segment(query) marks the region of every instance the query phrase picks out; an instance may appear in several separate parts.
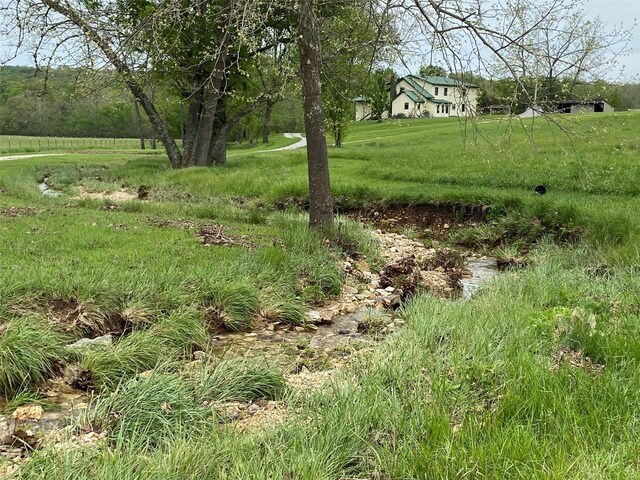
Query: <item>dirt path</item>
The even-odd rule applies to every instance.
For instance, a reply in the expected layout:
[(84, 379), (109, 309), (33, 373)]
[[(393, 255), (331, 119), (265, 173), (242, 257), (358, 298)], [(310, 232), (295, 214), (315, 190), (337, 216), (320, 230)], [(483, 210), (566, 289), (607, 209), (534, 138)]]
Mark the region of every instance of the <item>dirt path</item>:
[(269, 150), (264, 150), (256, 153), (261, 153), (272, 152), (293, 150), (306, 147), (307, 143), (306, 138), (300, 133), (284, 133), (284, 137), (289, 139), (294, 138), (299, 138), (300, 140), (293, 144), (287, 146)]
[(64, 154), (56, 153), (47, 153), (45, 154), (36, 154), (22, 155), (4, 156), (0, 156), (0, 161), (25, 159), (38, 157), (53, 156), (59, 156)]

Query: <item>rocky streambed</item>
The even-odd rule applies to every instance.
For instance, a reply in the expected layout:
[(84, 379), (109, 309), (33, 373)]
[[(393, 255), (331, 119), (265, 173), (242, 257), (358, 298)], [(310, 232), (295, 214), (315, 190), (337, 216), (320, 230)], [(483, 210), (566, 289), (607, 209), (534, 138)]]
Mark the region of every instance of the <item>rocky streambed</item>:
[[(397, 309), (415, 293), (423, 291), (452, 300), (464, 300), (471, 296), (498, 272), (496, 260), (446, 247), (428, 248), (421, 242), (398, 233), (376, 230), (372, 232), (379, 241), (382, 268), (375, 268), (364, 259), (346, 258), (341, 263), (346, 283), (339, 297), (308, 312), (308, 321), (302, 327), (279, 323), (257, 322), (261, 326), (250, 332), (225, 332), (213, 337), (214, 350), (206, 354), (200, 351), (193, 361), (200, 361), (203, 356), (212, 354), (219, 358), (237, 357), (265, 359), (283, 370), (290, 384), (299, 388), (315, 386), (319, 380), (329, 378), (355, 351), (372, 346), (378, 341), (399, 331), (405, 325)], [(57, 379), (49, 382), (43, 390), (46, 409), (31, 403), (0, 416), (0, 455), (12, 459), (8, 464), (18, 468), (30, 450), (46, 442), (60, 442), (61, 432), (71, 432), (73, 422), (87, 409), (88, 395)], [(272, 401), (247, 405), (228, 405), (222, 409), (237, 412), (229, 417), (241, 423), (249, 423), (248, 418), (265, 418), (282, 411), (282, 406)], [(75, 432), (71, 436), (75, 445), (98, 441), (96, 432), (81, 433)], [(88, 340), (69, 346), (87, 348), (104, 343)], [(0, 410), (6, 410), (6, 405), (0, 404)]]
[(449, 248), (426, 248), (423, 243), (400, 234), (376, 230), (374, 234), (380, 242), (380, 253), (384, 267), (377, 271), (364, 260), (345, 259), (342, 264), (346, 281), (341, 295), (329, 303), (308, 312), (308, 323), (303, 327), (271, 322), (252, 332), (226, 333), (215, 337), (216, 355), (265, 358), (286, 368), (292, 373), (308, 370), (320, 370), (336, 367), (354, 349), (359, 349), (399, 330), (405, 324), (396, 311), (412, 294), (422, 291), (453, 300), (470, 298), (478, 289), (498, 272), (497, 263), (493, 258), (481, 257)]

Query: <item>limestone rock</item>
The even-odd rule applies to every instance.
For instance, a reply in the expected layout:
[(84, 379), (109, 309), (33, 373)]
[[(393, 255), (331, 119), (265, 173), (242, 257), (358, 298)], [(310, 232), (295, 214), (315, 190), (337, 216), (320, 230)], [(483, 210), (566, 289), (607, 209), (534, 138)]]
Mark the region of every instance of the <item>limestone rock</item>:
[(43, 412), (43, 408), (39, 405), (32, 404), (28, 404), (17, 408), (12, 414), (12, 418), (18, 422), (31, 421), (38, 421), (42, 416)]
[(12, 428), (10, 420), (4, 416), (0, 416), (0, 445), (7, 445), (11, 443), (12, 439), (13, 428)]
[(102, 346), (111, 346), (113, 343), (113, 337), (110, 333), (102, 336), (91, 339), (89, 338), (83, 338), (74, 343), (67, 346), (68, 349), (80, 349), (89, 347)]

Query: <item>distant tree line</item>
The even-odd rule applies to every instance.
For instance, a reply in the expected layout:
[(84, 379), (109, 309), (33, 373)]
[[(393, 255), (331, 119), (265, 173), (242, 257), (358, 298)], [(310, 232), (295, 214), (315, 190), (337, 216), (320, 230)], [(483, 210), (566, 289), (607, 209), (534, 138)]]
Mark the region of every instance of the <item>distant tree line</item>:
[[(117, 77), (103, 71), (99, 73), (76, 68), (54, 68), (46, 76), (32, 67), (14, 66), (1, 66), (0, 71), (0, 135), (11, 135), (75, 137), (123, 138), (153, 137), (153, 130), (144, 112), (137, 116), (133, 97)], [(270, 133), (302, 131), (303, 124), (299, 85), (291, 87), (285, 96), (271, 106)], [(155, 86), (154, 95), (158, 108), (166, 118), (170, 131), (175, 138), (181, 138), (188, 106), (169, 88)], [(262, 117), (265, 106), (242, 120), (229, 134), (229, 140), (248, 143), (262, 135)]]

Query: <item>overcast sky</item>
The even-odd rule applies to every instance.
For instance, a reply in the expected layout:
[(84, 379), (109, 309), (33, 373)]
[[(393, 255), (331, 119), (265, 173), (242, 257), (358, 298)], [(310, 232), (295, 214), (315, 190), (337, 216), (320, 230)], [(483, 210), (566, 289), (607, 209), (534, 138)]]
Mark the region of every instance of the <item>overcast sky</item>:
[[(634, 24), (636, 20), (640, 20), (640, 0), (588, 0), (585, 7), (586, 13), (601, 17), (607, 26), (612, 26), (623, 24), (626, 28), (631, 28)], [(640, 76), (640, 27), (636, 25), (633, 30), (633, 37), (630, 44), (632, 52), (627, 56), (622, 59), (620, 63), (624, 65), (625, 78), (630, 79), (635, 76)]]
[[(593, 15), (594, 17), (599, 16), (603, 19), (605, 25), (613, 29), (617, 26), (622, 25), (627, 28), (633, 27), (637, 20), (640, 19), (640, 0), (587, 0), (584, 8), (587, 16)], [(629, 46), (630, 53), (619, 61), (620, 65), (624, 65), (624, 74), (621, 78), (617, 72), (612, 72), (611, 79), (615, 80), (640, 81), (640, 29), (637, 25), (633, 28), (634, 34)], [(31, 57), (27, 55), (22, 55), (9, 63), (15, 65), (30, 65), (32, 61)], [(416, 60), (415, 66), (409, 59), (410, 69), (417, 69), (420, 64), (424, 63), (424, 59)], [(0, 44), (0, 58), (4, 52)], [(536, 0), (529, 0), (535, 3)]]

